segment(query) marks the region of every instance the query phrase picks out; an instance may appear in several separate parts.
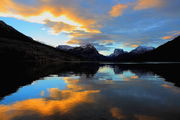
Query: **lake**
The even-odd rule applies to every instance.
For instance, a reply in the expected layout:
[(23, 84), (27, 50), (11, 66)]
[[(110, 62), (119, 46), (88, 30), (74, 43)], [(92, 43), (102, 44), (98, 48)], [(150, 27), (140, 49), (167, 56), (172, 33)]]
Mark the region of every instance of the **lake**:
[[(158, 65), (154, 64), (145, 64), (141, 65), (137, 64), (111, 64), (105, 63), (101, 64), (93, 63), (86, 64), (87, 63), (75, 64), (64, 66), (60, 65), (56, 66), (55, 72), (51, 72), (50, 66), (47, 73), (47, 69), (43, 68), (38, 71), (33, 69), (33, 72), (26, 74), (21, 71), (20, 73), (14, 73), (19, 76), (6, 75), (6, 78), (13, 80), (19, 79), (19, 85), (18, 83), (8, 86), (11, 83), (3, 84), (4, 90), (8, 94), (3, 94), (0, 103), (0, 120), (180, 120), (180, 91), (178, 79), (178, 71), (174, 68), (180, 65), (162, 64)], [(8, 91), (13, 86), (18, 88), (12, 91)], [(23, 79), (25, 82), (27, 78), (27, 82), (22, 84)]]

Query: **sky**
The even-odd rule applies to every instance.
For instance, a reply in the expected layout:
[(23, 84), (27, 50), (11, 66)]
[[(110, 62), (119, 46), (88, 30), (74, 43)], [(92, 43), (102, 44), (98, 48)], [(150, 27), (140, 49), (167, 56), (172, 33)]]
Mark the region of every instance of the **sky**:
[(75, 46), (87, 44), (89, 43), (94, 45), (98, 50), (101, 54), (107, 55), (113, 52), (117, 48), (121, 48), (125, 50), (129, 51), (141, 45), (146, 46), (150, 46), (157, 47), (162, 44), (163, 44), (177, 36), (180, 35), (180, 0), (1, 0), (0, 9), (0, 20), (2, 20), (15, 28), (19, 31), (31, 37), (36, 40), (41, 42), (55, 47), (59, 45), (68, 45)]

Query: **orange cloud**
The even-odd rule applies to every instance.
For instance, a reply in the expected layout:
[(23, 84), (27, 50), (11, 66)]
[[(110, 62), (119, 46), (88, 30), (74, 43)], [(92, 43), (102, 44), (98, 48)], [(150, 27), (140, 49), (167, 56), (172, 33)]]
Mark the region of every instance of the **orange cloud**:
[(114, 107), (110, 109), (110, 112), (112, 116), (113, 117), (119, 120), (125, 119), (126, 117), (122, 112), (122, 110), (116, 107)]
[(134, 42), (130, 42), (124, 43), (119, 47), (128, 47), (135, 48), (139, 46), (138, 44), (141, 42), (136, 41)]
[(172, 39), (174, 37), (172, 36), (165, 36), (160, 39)]
[[(69, 89), (61, 90), (57, 88), (52, 88), (48, 89), (49, 95), (47, 98), (45, 98), (31, 99), (17, 102), (13, 104), (7, 105), (0, 105), (0, 115), (2, 120), (11, 120), (17, 118), (17, 117), (20, 118), (26, 119), (27, 116), (28, 118), (34, 114), (38, 116), (41, 116), (42, 118), (51, 116), (56, 115), (65, 115), (66, 113), (70, 114), (73, 109), (84, 103), (93, 103), (95, 102), (93, 96), (92, 98), (92, 94), (96, 94), (100, 92), (100, 90), (91, 90), (79, 89), (80, 87), (84, 87), (83, 86), (76, 84), (79, 83), (79, 79), (71, 77), (64, 77), (63, 80), (68, 84), (67, 87)], [(40, 94), (44, 95), (44, 91), (40, 93)]]
[(80, 44), (82, 42), (79, 40), (71, 40), (66, 42), (69, 44)]
[(131, 47), (135, 48), (139, 46), (140, 45), (132, 44)]
[(132, 76), (129, 78), (134, 79), (138, 79), (139, 77), (135, 75), (136, 76)]
[(65, 83), (70, 84), (77, 84), (80, 80), (75, 78), (65, 77), (63, 77), (63, 81), (64, 79)]
[(78, 29), (78, 27), (73, 25), (66, 24), (62, 22), (58, 22), (58, 23), (53, 24), (49, 24), (47, 25), (53, 29), (53, 31), (51, 32), (57, 33), (55, 34), (62, 32), (68, 32), (66, 33), (70, 32), (74, 32), (72, 31)]
[(93, 103), (94, 101), (91, 95), (99, 92), (99, 90), (93, 90), (76, 92), (69, 90), (60, 90), (57, 88), (50, 88), (49, 91), (50, 95), (48, 99), (44, 98), (35, 99), (31, 99), (14, 103), (15, 104), (7, 105), (0, 105), (0, 115), (2, 120), (11, 120), (18, 117), (18, 118), (22, 118), (21, 117), (25, 119), (26, 115), (29, 119), (30, 115), (32, 116), (32, 113), (39, 115), (44, 117), (56, 114), (56, 113), (60, 113), (61, 115), (71, 111), (74, 108), (83, 103)]
[(162, 0), (138, 0), (134, 8), (135, 10), (139, 10), (151, 8), (158, 8), (164, 5), (164, 1)]
[(167, 84), (162, 84), (161, 86), (165, 88), (171, 88), (173, 87)]
[(113, 17), (117, 17), (122, 15), (125, 8), (126, 9), (128, 6), (124, 4), (118, 4), (114, 6), (113, 6), (111, 10), (109, 11), (109, 15)]
[(166, 36), (160, 38), (166, 40), (175, 38), (175, 37), (180, 35), (180, 31), (177, 31), (173, 32), (173, 34), (168, 36)]
[[(56, 33), (63, 32), (72, 32), (77, 30), (89, 33), (100, 33), (100, 29), (99, 31), (96, 24), (96, 20), (91, 17), (82, 17), (81, 14), (80, 10), (77, 9), (79, 8), (75, 8), (72, 6), (64, 4), (56, 3), (57, 1), (43, 0), (38, 0), (36, 6), (28, 5), (17, 3), (12, 0), (2, 0), (0, 6), (0, 16), (5, 17), (12, 17), (26, 21), (31, 22), (37, 23), (44, 24), (52, 28), (52, 32)], [(50, 23), (53, 22), (53, 25)], [(59, 2), (63, 2), (61, 1), (59, 1)]]
[(65, 83), (69, 84), (67, 86), (68, 89), (75, 91), (84, 90), (84, 87), (80, 85), (76, 85), (81, 81), (78, 79), (69, 77), (65, 77), (62, 79), (66, 82)]

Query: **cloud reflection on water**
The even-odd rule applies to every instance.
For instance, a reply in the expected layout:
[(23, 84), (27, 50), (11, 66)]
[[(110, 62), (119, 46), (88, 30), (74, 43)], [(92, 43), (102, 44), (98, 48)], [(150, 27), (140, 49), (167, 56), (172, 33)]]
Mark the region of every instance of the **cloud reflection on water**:
[[(175, 87), (164, 81), (164, 79), (159, 76), (150, 73), (127, 70), (118, 70), (108, 66), (100, 68), (96, 74), (92, 76), (86, 76), (85, 74), (77, 75), (64, 75), (67, 77), (57, 76), (53, 76), (45, 78), (45, 80), (37, 81), (32, 85), (26, 86), (29, 89), (37, 88), (36, 87), (44, 82), (47, 82), (47, 79), (58, 79), (64, 86), (59, 88), (56, 84), (52, 85), (57, 87), (48, 86), (41, 88), (37, 91), (41, 98), (27, 98), (23, 100), (9, 104), (0, 104), (0, 116), (2, 120), (18, 120), (25, 119), (29, 120), (40, 119), (47, 120), (51, 119), (56, 120), (56, 119), (67, 120), (80, 120), (78, 119), (94, 120), (98, 119), (99, 120), (103, 119), (112, 120), (162, 120), (168, 120), (174, 116), (176, 120), (179, 117), (180, 105), (177, 100), (180, 100), (180, 89)], [(16, 92), (22, 92), (21, 90), (27, 90), (23, 88)], [(35, 93), (31, 93), (29, 96), (33, 95)], [(31, 87), (34, 85), (38, 85), (35, 87)], [(15, 98), (19, 96), (14, 96)]]

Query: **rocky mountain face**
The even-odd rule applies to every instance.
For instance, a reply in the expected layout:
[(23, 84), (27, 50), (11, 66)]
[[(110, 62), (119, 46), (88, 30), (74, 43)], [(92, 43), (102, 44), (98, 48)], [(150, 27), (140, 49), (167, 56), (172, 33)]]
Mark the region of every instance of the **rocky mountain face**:
[(144, 46), (138, 46), (138, 47), (131, 51), (130, 54), (143, 54), (147, 52), (151, 51), (155, 49), (154, 47)]
[(36, 64), (49, 63), (53, 62), (72, 61), (78, 61), (82, 59), (66, 52), (61, 50), (57, 50), (57, 49), (44, 44), (40, 43), (25, 35), (21, 33), (12, 27), (8, 25), (2, 21), (0, 21), (0, 55), (1, 57), (0, 62), (10, 64), (8, 63), (13, 63), (17, 64), (17, 63), (21, 64), (23, 63)]
[(107, 60), (107, 57), (100, 54), (95, 47), (91, 44), (87, 44), (82, 46), (77, 47), (65, 46), (64, 48), (64, 45), (60, 45), (56, 48), (59, 49), (69, 52), (71, 54), (82, 57), (82, 58), (90, 60), (95, 60), (99, 61), (103, 60)]
[(123, 55), (128, 53), (129, 52), (122, 50), (124, 49), (115, 49), (114, 52), (109, 56), (111, 57), (115, 57)]
[(138, 46), (138, 47), (129, 52), (125, 51), (122, 49), (115, 49), (113, 54), (112, 52), (112, 54), (108, 57), (112, 60), (110, 61), (128, 61), (138, 56), (147, 53), (145, 52), (149, 52), (155, 49), (154, 47), (142, 46)]

